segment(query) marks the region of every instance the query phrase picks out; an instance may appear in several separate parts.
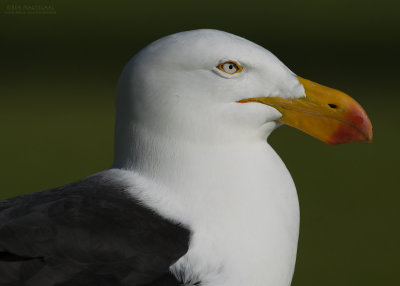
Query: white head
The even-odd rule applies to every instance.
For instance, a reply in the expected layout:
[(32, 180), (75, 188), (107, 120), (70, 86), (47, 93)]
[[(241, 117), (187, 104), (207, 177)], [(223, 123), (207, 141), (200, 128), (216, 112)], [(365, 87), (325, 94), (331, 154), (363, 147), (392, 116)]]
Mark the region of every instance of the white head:
[[(176, 140), (191, 141), (201, 144), (227, 144), (244, 141), (264, 140), (277, 125), (277, 121), (282, 115), (282, 110), (274, 106), (252, 102), (245, 105), (237, 102), (249, 98), (275, 98), (294, 99), (306, 97), (305, 90), (298, 77), (293, 73), (269, 51), (260, 46), (240, 37), (225, 32), (214, 30), (194, 30), (171, 35), (156, 41), (146, 47), (130, 60), (122, 72), (118, 86), (116, 130), (115, 143), (115, 166), (121, 165), (125, 158), (135, 136), (135, 129), (139, 126), (154, 134)], [(237, 68), (241, 69), (239, 73), (229, 74)]]
[[(296, 98), (305, 96), (304, 89), (294, 74), (268, 50), (245, 39), (225, 32), (214, 30), (196, 30), (170, 35), (149, 45), (132, 58), (123, 71), (118, 84), (116, 134), (116, 157), (128, 140), (130, 131), (137, 124), (159, 135), (184, 140), (220, 144), (235, 141), (260, 139), (264, 140), (276, 125), (276, 120), (282, 116), (275, 108), (261, 104), (241, 104), (236, 102), (245, 98), (274, 96)], [(242, 67), (242, 71), (230, 74), (219, 69), (218, 65), (231, 61)], [(224, 67), (230, 72), (228, 64)]]

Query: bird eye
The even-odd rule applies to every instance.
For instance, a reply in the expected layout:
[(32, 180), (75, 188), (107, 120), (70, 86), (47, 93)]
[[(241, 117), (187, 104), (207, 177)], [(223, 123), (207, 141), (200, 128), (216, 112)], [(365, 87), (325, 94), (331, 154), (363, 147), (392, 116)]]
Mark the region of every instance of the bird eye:
[(218, 65), (218, 69), (219, 69), (224, 72), (229, 74), (233, 74), (238, 73), (242, 71), (242, 67), (238, 64), (233, 61), (227, 61)]

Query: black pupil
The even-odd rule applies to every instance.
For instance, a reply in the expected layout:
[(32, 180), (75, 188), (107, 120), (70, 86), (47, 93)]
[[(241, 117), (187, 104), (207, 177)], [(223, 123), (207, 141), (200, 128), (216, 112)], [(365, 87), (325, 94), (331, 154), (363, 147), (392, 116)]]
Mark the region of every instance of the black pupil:
[(229, 69), (233, 69), (233, 65), (231, 63), (229, 66)]

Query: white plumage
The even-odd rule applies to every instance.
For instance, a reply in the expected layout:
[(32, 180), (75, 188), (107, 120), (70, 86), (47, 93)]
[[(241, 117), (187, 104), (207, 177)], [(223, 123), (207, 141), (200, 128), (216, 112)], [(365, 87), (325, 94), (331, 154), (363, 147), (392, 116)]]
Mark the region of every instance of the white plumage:
[[(272, 107), (256, 103), (240, 104), (236, 102), (245, 98), (276, 96), (290, 98), (300, 98), (305, 96), (304, 89), (292, 72), (267, 50), (242, 38), (217, 30), (199, 30), (175, 34), (159, 40), (148, 46), (132, 59), (122, 73), (118, 87), (115, 156), (114, 167), (126, 169), (126, 180), (132, 183), (132, 195), (164, 216), (174, 221), (182, 223), (193, 232), (188, 253), (172, 266), (171, 270), (188, 282), (201, 280), (203, 286), (267, 285), (276, 286), (290, 285), (294, 269), (299, 227), (299, 210), (296, 190), (291, 177), (282, 161), (266, 141), (267, 137), (277, 126), (281, 113)], [(232, 59), (243, 66), (243, 72), (232, 75), (224, 73), (216, 68), (216, 64)]]

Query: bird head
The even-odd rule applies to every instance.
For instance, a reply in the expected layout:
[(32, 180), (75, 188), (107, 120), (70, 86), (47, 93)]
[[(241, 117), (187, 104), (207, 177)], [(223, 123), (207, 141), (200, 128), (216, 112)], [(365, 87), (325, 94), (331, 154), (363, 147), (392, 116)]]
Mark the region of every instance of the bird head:
[(262, 47), (245, 39), (225, 32), (214, 30), (194, 30), (171, 35), (156, 41), (143, 49), (128, 63), (121, 75), (118, 86), (117, 109), (117, 132), (139, 125), (160, 135), (174, 138), (199, 142), (229, 142), (255, 140), (265, 140), (272, 130), (281, 124), (286, 124), (299, 129), (329, 144), (336, 144), (357, 141), (372, 141), (372, 126), (364, 110), (354, 99), (339, 91), (315, 83), (297, 76), (269, 51)]

